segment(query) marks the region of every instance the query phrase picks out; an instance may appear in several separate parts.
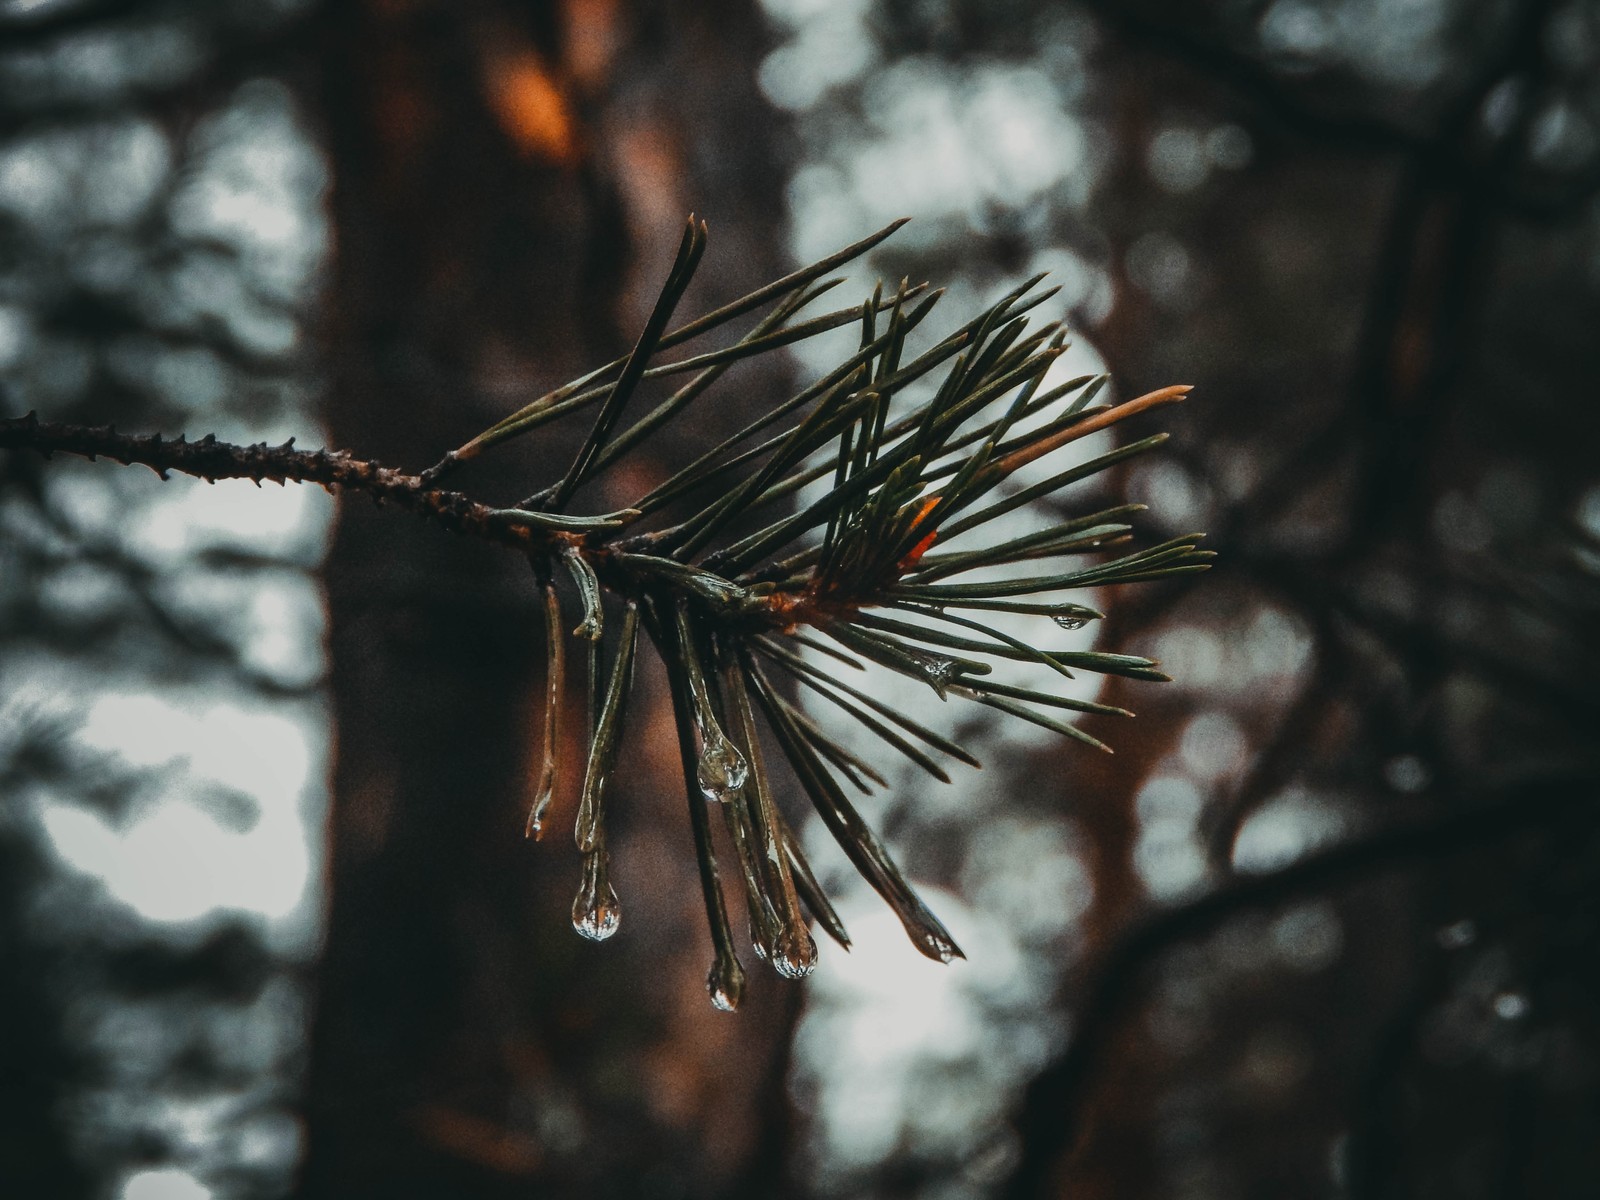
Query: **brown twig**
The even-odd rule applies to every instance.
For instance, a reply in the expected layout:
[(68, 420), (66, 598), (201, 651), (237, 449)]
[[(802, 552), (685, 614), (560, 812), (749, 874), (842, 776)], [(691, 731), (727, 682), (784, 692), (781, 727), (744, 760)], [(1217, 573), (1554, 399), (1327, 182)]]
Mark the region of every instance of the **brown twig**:
[(149, 467), (165, 480), (172, 471), (213, 482), (222, 479), (316, 483), (326, 488), (360, 492), (431, 519), (454, 532), (525, 550), (547, 535), (542, 531), (491, 519), (495, 510), (458, 492), (429, 488), (420, 477), (339, 451), (295, 449), (293, 437), (278, 447), (265, 444), (242, 445), (221, 441), (210, 435), (196, 441), (119, 433), (111, 426), (86, 426), (40, 421), (32, 412), (21, 418), (0, 420), (0, 449), (36, 451), (47, 458), (62, 453)]

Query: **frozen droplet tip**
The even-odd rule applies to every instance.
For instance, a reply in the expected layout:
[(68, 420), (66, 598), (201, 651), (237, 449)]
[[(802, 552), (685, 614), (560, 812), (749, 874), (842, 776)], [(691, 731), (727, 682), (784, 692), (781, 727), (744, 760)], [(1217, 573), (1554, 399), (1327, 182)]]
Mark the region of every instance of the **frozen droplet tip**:
[(621, 906), (616, 892), (610, 883), (605, 852), (601, 850), (585, 856), (582, 880), (573, 904), (572, 917), (574, 929), (583, 937), (598, 942), (606, 940), (615, 934), (621, 922)]
[(573, 924), (576, 931), (585, 938), (597, 942), (604, 941), (614, 935), (619, 927), (621, 914), (620, 907), (613, 903), (587, 908), (574, 907)]
[(725, 802), (740, 790), (748, 779), (748, 765), (740, 752), (725, 736), (709, 738), (705, 743), (697, 768), (697, 782), (708, 799)]
[(707, 976), (706, 985), (713, 1006), (721, 1012), (735, 1012), (742, 1000), (746, 977), (737, 959), (730, 955), (725, 957), (719, 956)]
[(808, 976), (816, 967), (817, 949), (814, 940), (805, 929), (787, 930), (780, 935), (772, 949), (771, 962), (776, 971), (785, 978), (798, 979)]
[(965, 959), (965, 955), (953, 941), (946, 936), (931, 932), (925, 932), (919, 941), (919, 948), (927, 956), (947, 965), (957, 959)]

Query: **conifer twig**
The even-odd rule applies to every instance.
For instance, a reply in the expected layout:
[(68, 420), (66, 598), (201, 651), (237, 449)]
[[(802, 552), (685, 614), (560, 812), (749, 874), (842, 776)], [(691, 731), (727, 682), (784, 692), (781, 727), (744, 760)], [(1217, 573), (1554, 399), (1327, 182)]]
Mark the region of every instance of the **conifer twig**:
[[(803, 651), (825, 652), (855, 669), (868, 661), (927, 685), (941, 698), (1005, 713), (1103, 750), (1109, 748), (1062, 717), (1062, 711), (1131, 716), (1125, 709), (989, 677), (996, 663), (1036, 663), (1070, 679), (1079, 670), (1160, 683), (1159, 663), (1133, 655), (1049, 648), (1033, 637), (994, 627), (992, 612), (1039, 619), (1040, 632), (1081, 626), (1101, 613), (1052, 592), (1163, 579), (1207, 569), (1200, 533), (1134, 549), (1136, 504), (1050, 519), (1036, 532), (948, 544), (1064, 486), (1161, 446), (1163, 435), (1146, 437), (1007, 494), (1009, 477), (1076, 441), (1186, 397), (1188, 386), (1167, 387), (1121, 403), (1092, 405), (1107, 379), (1091, 375), (1044, 387), (1066, 339), (1056, 322), (1030, 332), (1028, 314), (1051, 297), (1033, 278), (918, 354), (907, 343), (943, 295), (904, 283), (887, 296), (881, 284), (861, 306), (792, 324), (801, 307), (830, 287), (820, 276), (881, 242), (893, 226), (674, 331), (666, 330), (706, 246), (706, 227), (691, 217), (667, 282), (631, 353), (509, 414), (418, 475), (335, 451), (140, 436), (24, 418), (0, 421), (0, 449), (105, 458), (199, 478), (311, 483), (372, 498), (525, 554), (533, 565), (550, 648), (542, 772), (524, 832), (543, 835), (556, 788), (581, 783), (574, 833), (584, 864), (572, 921), (582, 935), (601, 941), (618, 930), (624, 912), (610, 877), (606, 827), (637, 656), (651, 646), (667, 669), (715, 955), (707, 986), (717, 1007), (736, 1008), (746, 986), (720, 881), (712, 827), (723, 823), (734, 843), (755, 952), (790, 979), (808, 974), (817, 957), (807, 915), (844, 944), (848, 941), (779, 805), (770, 765), (782, 758), (851, 862), (898, 915), (917, 949), (944, 963), (962, 954), (847, 797), (839, 777), (865, 792), (888, 778), (775, 687), (764, 660), (942, 782), (951, 777), (935, 754), (975, 767), (978, 761), (956, 741), (816, 667)], [(859, 345), (841, 364), (763, 413), (620, 511), (567, 513), (582, 488), (683, 414), (743, 360), (851, 322), (860, 321)], [(531, 480), (525, 501), (500, 507), (436, 485), (440, 476), (512, 438), (591, 405), (590, 430), (556, 479)], [(559, 764), (556, 709), (563, 704), (567, 636), (577, 637), (588, 661), (588, 744), (582, 771)], [(772, 303), (774, 309), (728, 346), (662, 365), (660, 352)], [(624, 407), (656, 379), (694, 370), (694, 379), (618, 434)], [(564, 613), (556, 577), (567, 575), (579, 606)], [(705, 804), (723, 807), (724, 821), (711, 822)]]

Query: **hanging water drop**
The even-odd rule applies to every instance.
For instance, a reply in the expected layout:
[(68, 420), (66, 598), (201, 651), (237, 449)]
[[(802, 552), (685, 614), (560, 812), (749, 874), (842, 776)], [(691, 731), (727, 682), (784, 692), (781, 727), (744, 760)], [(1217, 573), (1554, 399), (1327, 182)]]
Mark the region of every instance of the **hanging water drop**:
[(576, 904), (574, 910), (574, 929), (583, 936), (597, 942), (606, 940), (615, 933), (620, 923), (620, 909), (614, 904), (589, 908), (581, 912)]
[(930, 654), (914, 654), (917, 664), (921, 669), (922, 677), (934, 690), (941, 699), (947, 699), (947, 688), (960, 676), (963, 664), (957, 660)]
[(731, 956), (718, 957), (707, 977), (707, 989), (714, 1007), (727, 1013), (736, 1011), (742, 999), (746, 977), (737, 959)]
[(771, 963), (779, 974), (786, 978), (795, 979), (803, 978), (811, 973), (816, 966), (817, 950), (815, 942), (807, 930), (800, 928), (783, 930), (778, 936), (772, 949)]
[(544, 822), (553, 801), (555, 779), (553, 769), (545, 773), (538, 793), (530, 809), (526, 827), (525, 836), (538, 840), (542, 838)]
[(1091, 622), (1103, 618), (1103, 614), (1093, 608), (1077, 603), (1063, 602), (1045, 608), (1056, 624), (1063, 629), (1074, 630), (1083, 628)]
[(914, 939), (918, 948), (923, 954), (947, 965), (957, 958), (965, 958), (964, 954), (950, 938), (929, 930), (924, 930)]
[(695, 634), (686, 605), (680, 604), (676, 610), (677, 628), (691, 701), (694, 730), (701, 747), (697, 770), (697, 784), (708, 799), (725, 803), (743, 787), (748, 777), (748, 766), (743, 755), (727, 736), (719, 722), (697, 651)]
[(606, 940), (616, 932), (620, 924), (621, 910), (619, 899), (609, 880), (606, 851), (602, 849), (585, 855), (582, 880), (573, 904), (572, 917), (575, 930), (584, 937), (597, 942)]
[(726, 802), (743, 787), (748, 777), (748, 766), (743, 756), (715, 724), (709, 726), (696, 722), (702, 741), (702, 748), (697, 771), (697, 781), (701, 790), (710, 801)]

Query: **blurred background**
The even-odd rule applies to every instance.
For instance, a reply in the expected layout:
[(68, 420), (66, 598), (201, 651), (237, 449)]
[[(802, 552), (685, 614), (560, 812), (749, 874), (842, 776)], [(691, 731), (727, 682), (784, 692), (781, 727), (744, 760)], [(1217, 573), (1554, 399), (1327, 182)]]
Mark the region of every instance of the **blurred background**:
[[(841, 304), (905, 275), (950, 286), (941, 333), (1028, 275), (1048, 269), (1074, 336), (1073, 369), (1111, 369), (1119, 396), (1187, 381), (1191, 402), (1126, 437), (1172, 429), (1168, 447), (1058, 503), (1147, 502), (1147, 541), (1205, 528), (1222, 557), (1208, 577), (1096, 595), (1110, 615), (1077, 642), (1160, 658), (1175, 684), (1106, 683), (1098, 697), (1137, 710), (1137, 722), (1086, 721), (1114, 758), (1010, 724), (959, 726), (987, 767), (945, 789), (903, 776), (866, 808), (971, 958), (944, 969), (918, 957), (838, 855), (806, 832), (857, 944), (798, 986), (761, 972), (736, 1018), (711, 1010), (702, 986), (710, 955), (690, 848), (662, 679), (648, 671), (612, 832), (624, 930), (599, 948), (568, 929), (579, 856), (564, 836), (534, 847), (520, 833), (538, 771), (543, 635), (527, 571), (501, 552), (315, 489), (157, 480), (145, 469), (0, 455), (0, 1196), (129, 1200), (496, 1197), (1590, 1197), (1600, 1171), (1600, 349), (1600, 5), (1590, 0), (721, 0), (685, 6), (642, 0), (0, 0), (0, 414), (338, 447), (415, 470), (518, 405), (632, 344), (691, 209), (711, 221), (711, 247), (685, 308), (709, 308), (905, 214), (917, 219), (858, 268)], [(556, 436), (462, 472), (474, 494), (511, 496), (566, 445)], [(757, 411), (821, 362), (822, 349), (742, 366), (734, 406)], [(706, 436), (687, 426), (625, 465), (598, 504), (623, 503)]]

